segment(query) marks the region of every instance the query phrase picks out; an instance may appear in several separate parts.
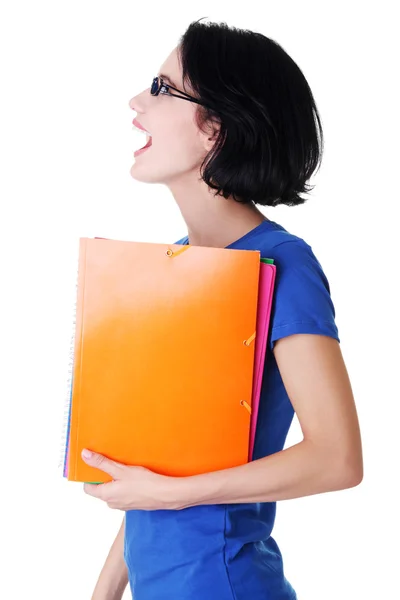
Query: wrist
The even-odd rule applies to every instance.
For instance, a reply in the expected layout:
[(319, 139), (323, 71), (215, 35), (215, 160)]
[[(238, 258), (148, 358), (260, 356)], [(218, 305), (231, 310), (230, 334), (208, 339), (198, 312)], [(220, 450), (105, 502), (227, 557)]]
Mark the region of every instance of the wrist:
[(210, 503), (210, 498), (213, 496), (211, 487), (213, 478), (207, 473), (193, 476), (173, 477), (168, 477), (166, 498), (169, 510), (179, 510), (197, 505)]

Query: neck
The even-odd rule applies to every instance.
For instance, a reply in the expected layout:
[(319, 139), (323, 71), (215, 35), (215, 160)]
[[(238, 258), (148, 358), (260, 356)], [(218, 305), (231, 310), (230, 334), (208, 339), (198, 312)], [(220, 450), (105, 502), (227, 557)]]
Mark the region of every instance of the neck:
[(196, 177), (187, 175), (184, 180), (181, 176), (180, 181), (170, 182), (168, 186), (180, 210), (188, 230), (189, 244), (198, 246), (217, 247), (224, 248), (250, 231), (262, 222), (269, 219), (253, 204), (241, 204), (230, 197), (226, 199), (222, 196), (214, 196), (213, 191), (202, 180), (197, 181)]

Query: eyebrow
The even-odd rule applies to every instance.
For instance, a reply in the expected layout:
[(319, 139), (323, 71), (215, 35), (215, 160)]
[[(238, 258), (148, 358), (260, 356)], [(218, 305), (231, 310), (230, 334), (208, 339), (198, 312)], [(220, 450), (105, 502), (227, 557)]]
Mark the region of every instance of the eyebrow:
[(161, 73), (160, 72), (159, 77), (160, 77), (164, 80), (168, 81), (172, 86), (177, 87), (176, 85), (168, 75)]

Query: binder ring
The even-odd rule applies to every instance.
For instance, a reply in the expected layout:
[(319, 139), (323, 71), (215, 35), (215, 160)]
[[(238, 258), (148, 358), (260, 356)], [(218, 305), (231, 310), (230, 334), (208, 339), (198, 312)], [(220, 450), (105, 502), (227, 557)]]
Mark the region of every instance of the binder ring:
[(241, 406), (245, 406), (245, 407), (251, 415), (251, 408), (248, 403), (244, 400), (240, 400), (240, 404)]
[(243, 340), (243, 344), (248, 347), (253, 340), (254, 340), (256, 336), (256, 332), (254, 332), (247, 340)]
[(183, 252), (192, 247), (188, 245), (181, 245), (181, 246), (179, 249), (173, 250), (169, 248), (165, 252), (166, 255), (170, 257), (177, 256), (181, 254)]

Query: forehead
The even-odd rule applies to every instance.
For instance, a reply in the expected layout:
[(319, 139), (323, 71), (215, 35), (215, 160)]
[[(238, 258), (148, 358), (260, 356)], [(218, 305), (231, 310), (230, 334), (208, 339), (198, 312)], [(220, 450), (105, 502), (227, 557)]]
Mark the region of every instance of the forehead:
[(167, 83), (171, 83), (173, 85), (177, 87), (182, 87), (182, 74), (179, 62), (178, 55), (176, 47), (166, 58), (161, 66), (159, 71), (159, 75), (163, 77)]

